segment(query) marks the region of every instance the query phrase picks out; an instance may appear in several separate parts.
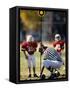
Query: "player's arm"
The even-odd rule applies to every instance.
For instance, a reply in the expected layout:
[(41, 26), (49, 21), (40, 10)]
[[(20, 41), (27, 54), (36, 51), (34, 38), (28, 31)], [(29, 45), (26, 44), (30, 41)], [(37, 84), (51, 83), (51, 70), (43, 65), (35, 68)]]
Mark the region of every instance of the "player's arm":
[(62, 51), (64, 48), (64, 42), (62, 42), (61, 47)]
[(55, 48), (57, 43), (55, 41), (53, 44), (54, 49)]
[(26, 53), (26, 50), (22, 48), (21, 50), (22, 50), (24, 54), (26, 59), (28, 59), (28, 57)]
[(26, 47), (25, 43), (22, 43), (21, 46), (21, 51), (25, 51), (26, 49), (25, 45)]
[(26, 49), (21, 47), (21, 51), (26, 51), (24, 50)]
[(24, 54), (26, 59), (28, 59), (28, 57), (26, 53), (26, 47), (25, 46), (27, 45), (23, 44), (22, 43), (21, 52), (22, 50)]
[(24, 51), (25, 58), (28, 59), (28, 57), (26, 53), (26, 51)]

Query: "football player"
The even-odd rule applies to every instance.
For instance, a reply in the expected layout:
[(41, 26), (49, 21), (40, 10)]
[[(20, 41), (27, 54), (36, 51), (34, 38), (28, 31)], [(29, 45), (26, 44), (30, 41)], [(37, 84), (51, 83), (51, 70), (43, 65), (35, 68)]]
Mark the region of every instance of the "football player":
[[(34, 54), (36, 50), (37, 46), (37, 42), (35, 42), (33, 36), (31, 35), (27, 35), (27, 40), (26, 41), (22, 43), (22, 50), (24, 53), (26, 60), (27, 58), (29, 72), (29, 76), (27, 77), (31, 77), (31, 66), (32, 68), (31, 63), (33, 66), (33, 73), (34, 77), (38, 77), (36, 73), (36, 69), (35, 66), (36, 68), (36, 63)], [(26, 54), (26, 52), (27, 52), (27, 53)]]
[(64, 42), (65, 41), (61, 40), (61, 38), (60, 34), (56, 34), (55, 36), (55, 40), (53, 44), (54, 48), (56, 49), (59, 54), (61, 54), (61, 52), (64, 48)]

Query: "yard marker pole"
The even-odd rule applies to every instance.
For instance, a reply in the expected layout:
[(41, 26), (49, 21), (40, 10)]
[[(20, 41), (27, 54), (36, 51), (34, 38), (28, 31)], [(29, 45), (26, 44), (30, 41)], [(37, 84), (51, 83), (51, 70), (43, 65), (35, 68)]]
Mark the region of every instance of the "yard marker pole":
[[(40, 10), (42, 11), (39, 11), (39, 14), (41, 18), (41, 28), (40, 32), (41, 36), (40, 34), (41, 46), (42, 44), (42, 18), (44, 15), (44, 11)], [(40, 73), (41, 71), (41, 65), (42, 59), (42, 55), (40, 53)]]

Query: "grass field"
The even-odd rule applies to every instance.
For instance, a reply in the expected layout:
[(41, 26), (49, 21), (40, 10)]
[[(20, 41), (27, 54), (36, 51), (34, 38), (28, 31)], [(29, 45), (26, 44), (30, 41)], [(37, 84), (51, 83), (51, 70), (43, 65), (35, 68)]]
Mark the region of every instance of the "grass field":
[[(21, 50), (20, 48), (20, 80), (28, 80), (29, 79), (28, 76), (28, 69), (27, 60), (25, 58), (24, 54)], [(35, 53), (36, 61), (36, 72), (39, 77), (40, 74), (40, 54), (37, 50)], [(65, 74), (65, 66), (62, 66), (59, 71), (61, 75), (62, 74)], [(44, 70), (44, 74), (46, 74), (48, 76), (50, 76), (50, 72), (46, 69)], [(64, 49), (62, 56), (62, 58), (65, 64), (65, 51)], [(38, 78), (34, 78), (33, 75), (31, 79), (40, 79)], [(31, 70), (32, 76), (33, 74), (33, 70)], [(51, 47), (51, 45), (49, 44), (47, 45)]]

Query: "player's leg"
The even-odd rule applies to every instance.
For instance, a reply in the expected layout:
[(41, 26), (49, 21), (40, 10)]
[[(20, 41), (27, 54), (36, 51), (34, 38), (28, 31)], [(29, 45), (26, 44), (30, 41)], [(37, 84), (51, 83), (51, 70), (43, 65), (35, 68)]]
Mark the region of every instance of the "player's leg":
[(33, 66), (33, 71), (34, 77), (38, 77), (36, 73), (36, 60), (34, 55), (32, 55), (32, 59), (31, 59)]
[(45, 66), (48, 70), (49, 68), (50, 70), (49, 63), (47, 63), (47, 60), (43, 60), (42, 67), (40, 74), (40, 78), (42, 76)]
[(29, 76), (27, 77), (31, 77), (31, 67), (28, 67), (29, 71)]
[[(53, 68), (51, 66), (52, 62), (51, 64), (51, 60), (47, 59), (45, 61), (44, 59), (43, 66), (42, 70), (44, 70), (44, 67), (49, 70), (51, 74), (48, 78), (48, 79), (52, 79), (53, 77), (52, 78), (53, 72)], [(42, 72), (41, 75), (42, 77)]]
[(41, 76), (45, 67), (51, 72), (51, 77), (53, 74), (53, 69), (56, 69), (61, 67), (62, 63), (62, 62), (50, 60), (48, 59), (46, 60), (44, 60), (43, 63), (42, 69), (40, 75)]
[(40, 73), (40, 78), (43, 73), (45, 67), (43, 65)]
[(31, 59), (30, 55), (28, 55), (28, 59), (27, 62), (28, 60), (28, 64), (29, 76), (27, 77), (31, 77)]
[(34, 66), (33, 69), (34, 77), (38, 77), (36, 73), (36, 68)]
[(58, 68), (59, 69), (63, 64), (63, 62), (57, 61), (55, 60), (54, 62), (52, 59), (51, 63), (51, 67), (57, 69)]
[(54, 60), (56, 61), (51, 60), (50, 62), (49, 60), (50, 66), (54, 71), (55, 72), (51, 72), (50, 70), (51, 74), (50, 79), (55, 79), (59, 77), (60, 75), (59, 71), (56, 69), (59, 69), (63, 64), (63, 62), (58, 61)]
[(50, 68), (51, 64), (50, 60), (46, 59), (48, 60), (44, 60), (43, 65), (45, 67), (49, 70), (51, 70), (51, 66)]

